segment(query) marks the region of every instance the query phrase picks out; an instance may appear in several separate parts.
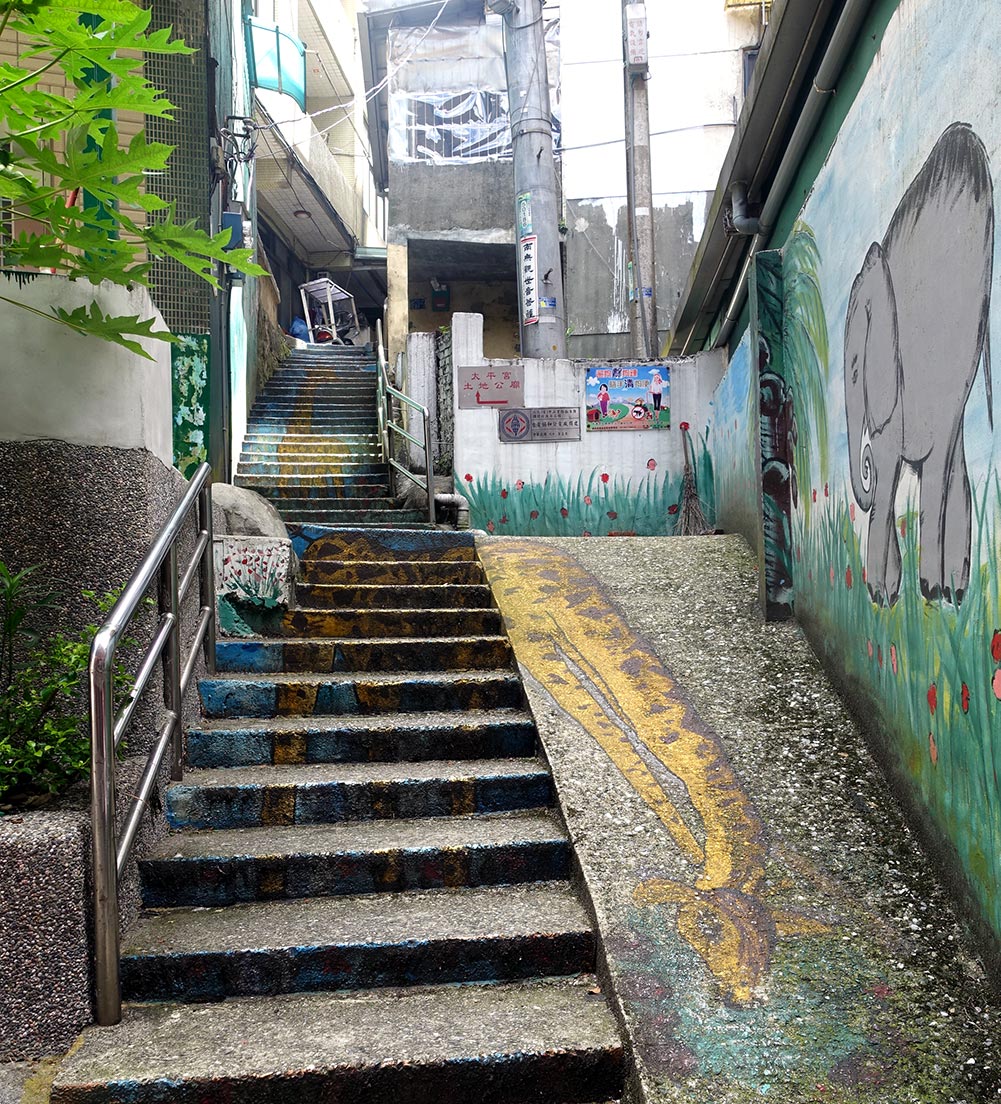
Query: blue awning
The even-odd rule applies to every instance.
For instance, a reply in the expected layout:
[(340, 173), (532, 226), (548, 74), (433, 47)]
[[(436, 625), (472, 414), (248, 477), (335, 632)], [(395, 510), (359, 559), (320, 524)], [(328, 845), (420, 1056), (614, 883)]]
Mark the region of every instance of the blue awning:
[(276, 24), (249, 16), (246, 21), (247, 49), (251, 82), (254, 87), (271, 90), (291, 96), (305, 112), (305, 47), (298, 39), (279, 28)]

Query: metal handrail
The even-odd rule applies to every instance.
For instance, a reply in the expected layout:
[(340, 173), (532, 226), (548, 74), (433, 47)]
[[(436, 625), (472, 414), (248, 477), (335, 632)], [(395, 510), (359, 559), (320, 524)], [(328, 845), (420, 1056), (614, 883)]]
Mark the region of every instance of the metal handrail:
[[(203, 463), (192, 478), (185, 493), (96, 634), (90, 651), (91, 767), (91, 796), (96, 1020), (101, 1026), (117, 1023), (121, 1017), (119, 922), (119, 882), (165, 757), (169, 752), (171, 780), (182, 778), (182, 718), (184, 698), (196, 664), (199, 648), (204, 644), (207, 669), (215, 673), (215, 618), (211, 485), (211, 468)], [(132, 798), (120, 832), (116, 833), (116, 753), (143, 693), (162, 657), (165, 661), (165, 692), (166, 716)], [(143, 658), (132, 688), (116, 714), (114, 695), (115, 652), (156, 577), (160, 580), (160, 619), (153, 639)], [(180, 608), (197, 572), (199, 579), (200, 610), (190, 652), (182, 670)], [(194, 552), (179, 585), (177, 541), (197, 503), (199, 533)]]
[[(378, 376), (377, 381), (377, 406), (380, 447), (384, 462), (426, 491), (428, 502), (428, 519), (431, 524), (436, 523), (434, 496), (433, 471), (433, 458), (431, 440), (431, 423), (428, 408), (420, 404), (389, 383), (387, 363), (383, 346), (382, 322), (376, 319), (376, 337)], [(424, 451), (426, 476), (422, 478), (399, 463), (392, 455), (391, 432), (397, 434)], [(423, 423), (423, 442), (393, 421), (391, 403), (393, 398), (422, 415)]]

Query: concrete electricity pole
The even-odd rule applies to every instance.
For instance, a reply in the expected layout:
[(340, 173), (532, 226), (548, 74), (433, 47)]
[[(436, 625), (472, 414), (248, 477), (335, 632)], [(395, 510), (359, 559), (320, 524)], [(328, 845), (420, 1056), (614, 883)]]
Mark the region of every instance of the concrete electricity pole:
[(515, 191), (515, 221), (519, 291), (519, 322), (522, 356), (531, 358), (566, 357), (566, 315), (560, 255), (559, 223), (560, 211), (554, 157), (542, 7), (542, 0), (488, 0), (489, 9), (504, 16), (506, 27), (506, 59), (513, 151)]
[(625, 113), (628, 223), (630, 236), (629, 253), (632, 259), (632, 351), (634, 356), (649, 358), (659, 355), (655, 277), (655, 252), (650, 144), (648, 87), (648, 54), (646, 8), (644, 3), (623, 0), (623, 46), (625, 77)]

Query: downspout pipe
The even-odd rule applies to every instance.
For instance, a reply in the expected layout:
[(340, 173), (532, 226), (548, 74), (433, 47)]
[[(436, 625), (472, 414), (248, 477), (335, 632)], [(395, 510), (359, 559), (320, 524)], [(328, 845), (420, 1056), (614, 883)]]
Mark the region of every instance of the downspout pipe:
[(723, 321), (713, 344), (716, 349), (726, 344), (737, 322), (746, 297), (748, 276), (754, 255), (767, 245), (774, 229), (774, 225), (807, 149), (814, 136), (822, 114), (836, 90), (836, 83), (873, 0), (847, 0), (813, 81), (812, 86), (777, 171), (759, 217), (755, 219), (747, 218), (747, 187), (742, 181), (730, 185), (734, 228), (753, 239)]

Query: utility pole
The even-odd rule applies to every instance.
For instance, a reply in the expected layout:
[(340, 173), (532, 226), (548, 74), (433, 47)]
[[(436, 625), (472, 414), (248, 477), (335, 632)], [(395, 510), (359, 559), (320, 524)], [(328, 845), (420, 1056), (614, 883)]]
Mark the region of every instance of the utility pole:
[(628, 224), (631, 271), (630, 289), (631, 307), (632, 352), (635, 357), (653, 358), (659, 354), (655, 276), (655, 251), (649, 117), (647, 24), (645, 3), (623, 0), (623, 36)]
[(559, 224), (560, 210), (554, 156), (542, 7), (542, 0), (488, 0), (489, 9), (504, 16), (506, 62), (513, 151), (515, 191), (515, 222), (519, 292), (519, 324), (522, 356), (534, 358), (566, 356), (566, 315), (560, 253)]

